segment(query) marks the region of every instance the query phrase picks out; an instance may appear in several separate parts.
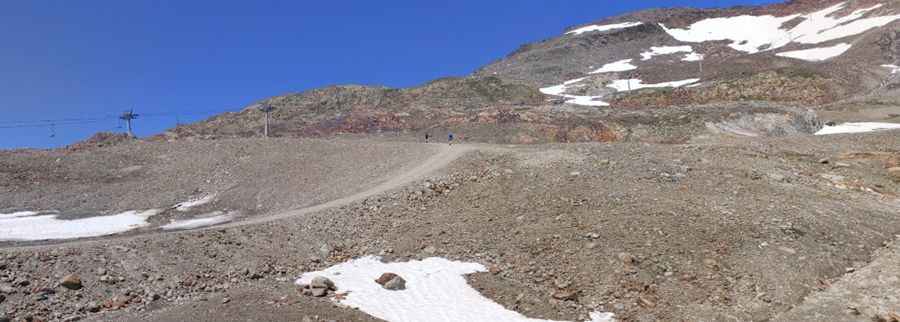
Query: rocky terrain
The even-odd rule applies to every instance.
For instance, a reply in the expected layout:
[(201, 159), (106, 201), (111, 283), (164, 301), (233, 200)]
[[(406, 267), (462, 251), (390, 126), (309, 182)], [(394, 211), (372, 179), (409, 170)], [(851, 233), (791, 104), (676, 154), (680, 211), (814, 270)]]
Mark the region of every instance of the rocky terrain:
[[(847, 273), (866, 268), (883, 246), (891, 244), (898, 227), (900, 180), (890, 171), (900, 159), (895, 131), (862, 136), (762, 138), (713, 138), (690, 144), (637, 143), (556, 145), (521, 147), (477, 147), (444, 171), (409, 186), (344, 206), (285, 220), (192, 232), (154, 233), (45, 246), (24, 244), (2, 250), (0, 278), (3, 293), (2, 310), (10, 319), (67, 320), (86, 317), (101, 320), (180, 320), (190, 318), (234, 320), (269, 317), (273, 320), (370, 320), (364, 314), (335, 307), (325, 299), (306, 296), (292, 282), (299, 274), (339, 263), (350, 258), (375, 254), (397, 261), (435, 256), (484, 263), (492, 272), (471, 276), (470, 282), (484, 294), (508, 308), (536, 318), (581, 319), (591, 310), (610, 311), (622, 320), (766, 320), (785, 314)], [(363, 156), (366, 146), (406, 147), (432, 155), (434, 146), (406, 142), (352, 141), (333, 146), (331, 141), (303, 141), (308, 150), (323, 146), (341, 151), (327, 154)], [(864, 300), (857, 302), (860, 320), (890, 313), (892, 302), (875, 304)], [(226, 143), (246, 147), (265, 144), (262, 140), (239, 140)], [(76, 290), (65, 286), (73, 274), (81, 284)], [(199, 141), (198, 145), (221, 145), (227, 142)], [(318, 171), (309, 168), (298, 177), (306, 177)], [(281, 166), (268, 169), (274, 174), (288, 169)], [(325, 168), (340, 169), (343, 165), (330, 162)], [(240, 209), (253, 213), (253, 204)]]
[[(898, 321), (900, 240), (900, 132), (888, 130), (857, 134), (811, 135), (844, 122), (900, 122), (900, 74), (897, 39), (900, 8), (897, 1), (794, 1), (764, 7), (648, 10), (572, 27), (556, 38), (527, 45), (466, 77), (440, 79), (405, 90), (371, 86), (336, 86), (262, 99), (238, 112), (223, 114), (140, 140), (106, 132), (61, 149), (0, 151), (0, 225), (13, 223), (40, 234), (40, 220), (83, 230), (91, 218), (140, 217), (141, 222), (112, 233), (76, 239), (37, 238), (33, 240), (6, 238), (0, 226), (0, 321), (378, 321), (364, 311), (334, 304), (347, 299), (346, 286), (321, 279), (295, 284), (300, 276), (374, 254), (391, 263), (438, 257), (486, 266), (484, 271), (464, 277), (479, 295), (530, 318), (585, 321), (595, 312), (613, 313), (617, 321)], [(392, 291), (421, 291), (410, 276), (377, 273), (370, 284)], [(722, 21), (741, 26), (746, 18), (767, 36), (737, 33), (735, 38), (711, 39)], [(272, 106), (271, 138), (261, 138), (265, 106)], [(455, 133), (458, 144), (447, 145), (446, 134)]]

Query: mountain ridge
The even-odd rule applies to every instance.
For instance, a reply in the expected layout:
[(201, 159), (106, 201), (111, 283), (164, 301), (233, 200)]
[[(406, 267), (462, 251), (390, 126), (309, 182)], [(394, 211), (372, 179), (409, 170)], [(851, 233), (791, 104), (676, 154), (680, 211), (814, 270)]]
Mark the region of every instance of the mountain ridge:
[[(230, 113), (168, 131), (159, 138), (259, 136), (262, 114), (254, 109), (260, 104), (274, 105), (273, 124), (276, 135), (310, 137), (349, 134), (394, 133), (419, 136), (427, 132), (459, 132), (476, 141), (507, 143), (607, 141), (628, 137), (655, 141), (682, 140), (704, 133), (703, 126), (672, 129), (669, 137), (632, 137), (633, 126), (661, 127), (657, 124), (632, 124), (620, 121), (630, 113), (657, 114), (654, 109), (718, 104), (737, 110), (763, 105), (793, 114), (797, 107), (810, 110), (861, 97), (888, 102), (900, 102), (892, 71), (883, 65), (896, 64), (900, 56), (900, 33), (894, 28), (900, 20), (900, 7), (896, 2), (867, 0), (855, 1), (792, 1), (770, 5), (704, 9), (683, 8), (643, 10), (572, 26), (557, 37), (523, 45), (506, 56), (484, 66), (465, 77), (440, 78), (412, 88), (391, 88), (380, 86), (340, 85), (272, 97), (254, 103), (237, 113)], [(688, 107), (689, 117), (711, 121), (720, 120), (718, 112)], [(569, 135), (572, 128), (591, 128), (579, 135)], [(720, 28), (732, 28), (733, 33), (723, 32)]]

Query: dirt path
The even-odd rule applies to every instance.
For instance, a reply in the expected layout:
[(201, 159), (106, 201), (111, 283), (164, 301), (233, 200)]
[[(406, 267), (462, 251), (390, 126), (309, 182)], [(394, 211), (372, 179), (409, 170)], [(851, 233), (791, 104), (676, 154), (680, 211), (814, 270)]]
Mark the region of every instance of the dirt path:
[(204, 227), (195, 229), (174, 231), (157, 231), (126, 236), (114, 235), (89, 239), (82, 239), (66, 240), (49, 244), (1, 247), (0, 249), (41, 249), (61, 246), (84, 245), (95, 243), (105, 243), (111, 240), (125, 240), (165, 234), (174, 234), (239, 227), (251, 225), (255, 225), (302, 216), (308, 214), (343, 206), (402, 187), (414, 181), (445, 168), (454, 161), (469, 152), (477, 150), (500, 150), (501, 148), (483, 145), (475, 145), (462, 144), (453, 146), (445, 145), (436, 145), (438, 152), (420, 165), (408, 170), (389, 177), (386, 181), (368, 189), (354, 194), (317, 205), (270, 215), (266, 215), (233, 222), (227, 224)]
[(257, 217), (228, 224), (211, 227), (216, 229), (237, 227), (265, 223), (290, 218), (343, 206), (402, 187), (414, 181), (447, 167), (451, 163), (468, 152), (486, 148), (472, 145), (441, 145), (440, 152), (431, 157), (422, 164), (406, 172), (397, 175), (378, 185), (361, 192), (314, 206), (285, 212), (273, 215)]

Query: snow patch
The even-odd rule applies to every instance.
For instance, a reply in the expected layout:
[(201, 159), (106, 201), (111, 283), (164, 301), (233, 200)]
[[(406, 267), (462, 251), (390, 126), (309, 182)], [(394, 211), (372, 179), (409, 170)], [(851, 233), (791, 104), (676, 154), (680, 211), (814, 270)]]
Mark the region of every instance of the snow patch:
[(644, 24), (641, 22), (626, 22), (624, 23), (613, 24), (601, 25), (591, 25), (572, 30), (573, 31), (566, 32), (567, 35), (571, 34), (574, 35), (580, 35), (584, 33), (591, 32), (597, 32), (613, 30), (628, 28), (638, 26)]
[(682, 61), (690, 62), (701, 61), (704, 59), (704, 55), (697, 53), (688, 53), (690, 54), (686, 54), (684, 58), (682, 58)]
[[(576, 85), (587, 78), (579, 78), (564, 82), (564, 84), (542, 88), (539, 90), (544, 94), (566, 98), (566, 103), (577, 105), (600, 107), (609, 106), (609, 103), (602, 100), (604, 96), (581, 96), (568, 94), (564, 93), (571, 87), (579, 87), (584, 85)], [(644, 84), (642, 80), (638, 79), (623, 79), (612, 81), (607, 87), (614, 89), (619, 92), (649, 88), (681, 87), (687, 85), (697, 83), (701, 79), (691, 79), (653, 84)]]
[(818, 135), (847, 134), (852, 133), (865, 133), (877, 131), (900, 129), (900, 123), (889, 123), (867, 122), (856, 122), (854, 123), (845, 123), (833, 126), (826, 126), (814, 134)]
[(206, 204), (213, 201), (217, 195), (211, 194), (201, 198), (192, 200), (185, 202), (179, 203), (172, 207), (178, 211), (185, 212), (192, 210), (192, 208)]
[(630, 64), (634, 59), (625, 59), (615, 62), (609, 63), (594, 71), (590, 72), (590, 74), (594, 74), (614, 72), (620, 72), (634, 70), (638, 68), (637, 66)]
[(840, 56), (852, 47), (852, 45), (844, 43), (829, 47), (824, 47), (801, 50), (784, 52), (776, 54), (777, 56), (797, 59), (814, 62), (824, 61), (834, 57)]
[[(339, 293), (347, 294), (342, 300), (334, 300), (339, 304), (358, 309), (374, 317), (391, 322), (445, 321), (494, 322), (506, 321), (525, 322), (539, 322), (548, 320), (530, 319), (517, 312), (509, 310), (483, 296), (466, 282), (465, 275), (488, 271), (482, 264), (453, 261), (442, 258), (429, 258), (418, 261), (391, 263), (383, 263), (379, 257), (367, 256), (336, 265), (322, 271), (305, 273), (295, 283), (300, 284), (309, 284), (315, 276), (327, 277), (335, 283)], [(374, 281), (386, 272), (396, 273), (406, 280), (406, 289), (398, 291), (386, 290)], [(612, 313), (592, 312), (590, 322), (614, 322)]]
[(588, 106), (599, 107), (604, 107), (609, 106), (609, 103), (601, 100), (603, 96), (586, 96), (566, 95), (562, 95), (565, 97), (570, 99), (565, 102), (574, 105)]
[(26, 217), (33, 216), (39, 214), (38, 212), (28, 211), (22, 211), (20, 212), (15, 212), (8, 214), (0, 214), (0, 220), (5, 219), (15, 218), (22, 217)]
[(895, 74), (900, 73), (900, 66), (888, 64), (880, 66), (887, 68), (891, 70), (891, 74)]
[(114, 215), (92, 217), (69, 220), (58, 219), (59, 214), (53, 214), (39, 215), (33, 212), (21, 212), (9, 214), (0, 214), (0, 241), (27, 241), (68, 239), (103, 236), (117, 234), (149, 225), (147, 219), (162, 212), (161, 210), (148, 210), (146, 211), (129, 211)]
[(232, 220), (234, 215), (233, 213), (226, 214), (220, 211), (217, 211), (197, 218), (182, 220), (173, 220), (168, 224), (159, 227), (164, 230), (180, 230), (193, 229), (216, 225), (228, 222)]
[(659, 46), (661, 47), (652, 46), (648, 52), (641, 53), (642, 59), (643, 61), (649, 60), (655, 56), (667, 55), (684, 52), (689, 53), (693, 53), (693, 48), (690, 46)]
[[(781, 48), (793, 42), (804, 44), (818, 44), (860, 34), (871, 29), (884, 26), (900, 18), (900, 15), (893, 15), (862, 18), (868, 13), (881, 7), (881, 4), (855, 11), (843, 17), (835, 17), (835, 13), (845, 7), (847, 3), (840, 3), (819, 11), (804, 15), (792, 15), (781, 17), (769, 15), (754, 16), (748, 15), (705, 19), (697, 22), (684, 29), (670, 28), (659, 24), (668, 34), (679, 41), (695, 43), (727, 40), (731, 41), (729, 47), (749, 54)], [(795, 19), (803, 19), (798, 25), (788, 30), (781, 28), (784, 24)]]
[[(553, 96), (559, 96), (567, 99), (566, 103), (577, 105), (599, 107), (610, 106), (607, 102), (602, 101), (602, 96), (582, 96), (567, 94), (565, 94), (566, 90), (571, 86), (586, 79), (585, 77), (567, 81), (560, 85), (552, 86), (539, 89), (542, 93)], [(580, 85), (572, 87), (579, 87)]]
[(698, 82), (700, 79), (694, 78), (696, 79), (691, 79), (676, 81), (653, 84), (644, 84), (642, 80), (638, 79), (632, 79), (616, 80), (607, 86), (621, 92), (623, 91), (636, 90), (646, 88), (680, 87)]

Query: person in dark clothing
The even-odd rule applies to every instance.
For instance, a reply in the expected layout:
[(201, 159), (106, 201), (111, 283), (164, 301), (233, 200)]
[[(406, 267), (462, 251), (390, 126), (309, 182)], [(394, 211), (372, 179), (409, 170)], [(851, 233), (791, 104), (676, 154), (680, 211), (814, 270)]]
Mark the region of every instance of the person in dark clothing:
[(448, 136), (448, 144), (451, 145), (453, 144), (454, 137), (453, 133), (449, 133)]
[(430, 133), (426, 133), (425, 136), (425, 143), (429, 143), (430, 135)]

